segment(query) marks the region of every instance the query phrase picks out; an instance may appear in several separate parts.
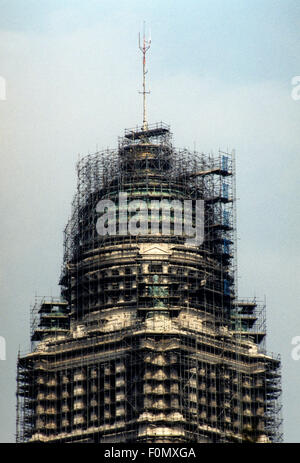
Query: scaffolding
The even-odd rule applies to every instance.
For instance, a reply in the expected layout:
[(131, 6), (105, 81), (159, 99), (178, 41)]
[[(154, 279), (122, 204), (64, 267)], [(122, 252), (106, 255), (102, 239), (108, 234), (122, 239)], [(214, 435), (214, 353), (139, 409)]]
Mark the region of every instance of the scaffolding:
[[(18, 362), (18, 406), (17, 441), (62, 442), (275, 442), (282, 440), (280, 410), (280, 358), (267, 354), (265, 346), (265, 302), (247, 299), (239, 300), (236, 285), (236, 227), (235, 164), (234, 153), (219, 152), (215, 155), (174, 149), (170, 129), (164, 122), (126, 130), (117, 149), (94, 153), (80, 160), (77, 165), (78, 185), (72, 205), (71, 217), (64, 231), (64, 260), (60, 279), (61, 299), (37, 301), (33, 309), (32, 352), (20, 356)], [(160, 209), (154, 217), (147, 217), (147, 234), (142, 227), (139, 234), (121, 233), (130, 217), (118, 200), (125, 192), (127, 204), (131, 201), (149, 203), (156, 201), (175, 202), (169, 212), (170, 225), (168, 233), (163, 232), (164, 211)], [(204, 200), (204, 242), (200, 245), (186, 245), (187, 234), (176, 234), (176, 206), (187, 200)], [(99, 235), (97, 230), (99, 200), (114, 201), (118, 227), (113, 234)], [(197, 217), (193, 211), (192, 222), (195, 227)], [(148, 233), (151, 224), (155, 233)]]

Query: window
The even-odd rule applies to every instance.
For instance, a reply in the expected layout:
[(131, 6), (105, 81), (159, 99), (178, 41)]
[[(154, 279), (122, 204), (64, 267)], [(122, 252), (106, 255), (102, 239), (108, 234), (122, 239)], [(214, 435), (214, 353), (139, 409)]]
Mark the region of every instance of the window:
[(162, 273), (163, 269), (162, 268), (162, 264), (150, 264), (149, 267), (149, 272), (152, 273)]

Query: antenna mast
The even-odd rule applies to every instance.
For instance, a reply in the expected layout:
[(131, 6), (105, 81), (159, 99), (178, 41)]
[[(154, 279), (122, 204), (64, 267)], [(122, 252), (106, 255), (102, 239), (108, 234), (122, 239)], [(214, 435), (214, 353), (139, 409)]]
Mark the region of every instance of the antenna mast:
[(148, 39), (145, 38), (145, 23), (144, 21), (143, 34), (143, 41), (141, 44), (141, 37), (139, 32), (139, 48), (141, 51), (143, 55), (143, 91), (138, 93), (143, 93), (143, 129), (145, 132), (148, 128), (148, 124), (146, 114), (146, 94), (150, 94), (150, 91), (146, 91), (146, 73), (148, 72), (146, 69), (146, 54), (150, 47), (151, 43), (151, 39), (150, 34)]

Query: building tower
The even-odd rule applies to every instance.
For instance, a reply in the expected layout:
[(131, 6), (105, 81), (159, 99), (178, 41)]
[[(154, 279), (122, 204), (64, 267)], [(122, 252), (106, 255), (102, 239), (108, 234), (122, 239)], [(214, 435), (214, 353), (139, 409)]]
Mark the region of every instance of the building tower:
[[(77, 165), (78, 185), (72, 206), (72, 214), (65, 230), (63, 269), (60, 280), (61, 298), (37, 300), (32, 312), (32, 350), (18, 358), (17, 397), (17, 442), (130, 442), (163, 443), (212, 442), (277, 442), (281, 440), (279, 399), (281, 391), (280, 360), (265, 352), (265, 304), (254, 299), (238, 299), (235, 283), (236, 260), (235, 217), (235, 174), (234, 153), (220, 152), (215, 156), (175, 149), (172, 144), (170, 127), (162, 123), (147, 124), (145, 107), (142, 127), (126, 130), (116, 150), (97, 152), (80, 160)], [(178, 225), (183, 216), (184, 206), (190, 204), (191, 227), (197, 225), (197, 203), (204, 204), (203, 220), (204, 238), (202, 244), (189, 242), (187, 230)], [(142, 48), (144, 60), (148, 43), (144, 38)], [(107, 234), (100, 233), (101, 224), (107, 226)]]

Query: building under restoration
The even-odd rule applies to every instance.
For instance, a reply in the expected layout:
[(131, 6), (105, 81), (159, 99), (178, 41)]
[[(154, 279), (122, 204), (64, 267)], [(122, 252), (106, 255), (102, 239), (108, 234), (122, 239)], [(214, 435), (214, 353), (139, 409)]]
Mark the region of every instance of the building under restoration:
[[(17, 442), (174, 443), (203, 442), (276, 442), (282, 439), (279, 397), (281, 393), (280, 359), (265, 353), (265, 303), (254, 299), (239, 300), (236, 292), (235, 183), (234, 153), (220, 152), (215, 156), (175, 149), (172, 144), (170, 127), (162, 123), (148, 125), (144, 117), (144, 126), (125, 131), (117, 150), (94, 153), (78, 161), (78, 185), (72, 208), (72, 214), (65, 230), (64, 259), (60, 282), (61, 298), (37, 300), (32, 312), (32, 352), (19, 356), (17, 379)], [(161, 230), (166, 211), (159, 207), (155, 218), (151, 217), (152, 233), (141, 227), (138, 234), (120, 233), (120, 229), (129, 218), (118, 202), (120, 194), (127, 195), (127, 204), (134, 200), (138, 210), (139, 202), (163, 201), (172, 206), (169, 210), (170, 228)], [(188, 244), (185, 235), (176, 233), (176, 208), (180, 201), (201, 199), (204, 203), (204, 241), (200, 244)], [(99, 201), (113, 201), (119, 227), (106, 235), (98, 233)]]

